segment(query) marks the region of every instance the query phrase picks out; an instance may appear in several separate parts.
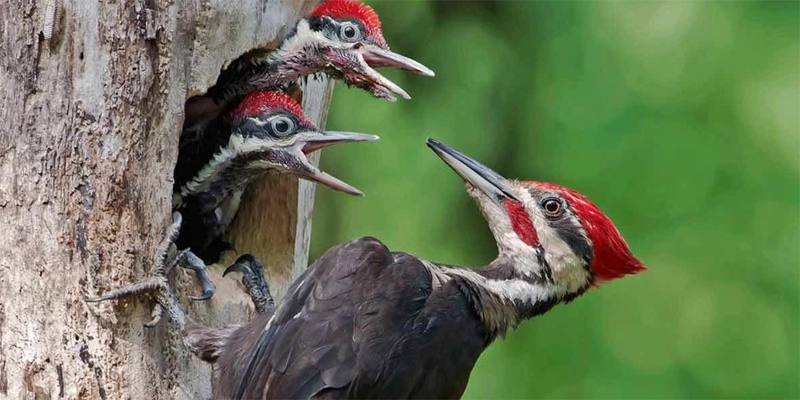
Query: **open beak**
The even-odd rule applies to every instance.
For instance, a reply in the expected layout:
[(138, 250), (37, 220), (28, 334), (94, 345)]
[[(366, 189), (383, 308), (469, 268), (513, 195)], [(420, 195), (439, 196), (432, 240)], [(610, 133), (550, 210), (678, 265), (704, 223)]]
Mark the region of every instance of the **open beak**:
[(304, 179), (320, 183), (333, 189), (339, 191), (352, 195), (363, 196), (363, 192), (331, 175), (321, 170), (307, 159), (306, 155), (327, 146), (339, 143), (366, 141), (373, 141), (379, 139), (378, 136), (366, 134), (347, 132), (308, 132), (306, 136), (298, 139), (295, 146), (292, 146), (291, 154), (297, 164), (292, 169), (295, 174)]
[(353, 49), (353, 54), (355, 58), (354, 74), (350, 74), (346, 80), (349, 84), (369, 90), (374, 96), (394, 102), (398, 97), (408, 100), (412, 97), (399, 86), (376, 71), (376, 68), (395, 68), (410, 71), (427, 76), (435, 76), (434, 72), (417, 61), (374, 45), (368, 44)]
[(436, 140), (429, 138), (426, 143), (440, 158), (469, 184), (478, 189), (497, 203), (504, 199), (520, 200), (513, 193), (511, 186), (507, 179), (475, 160)]

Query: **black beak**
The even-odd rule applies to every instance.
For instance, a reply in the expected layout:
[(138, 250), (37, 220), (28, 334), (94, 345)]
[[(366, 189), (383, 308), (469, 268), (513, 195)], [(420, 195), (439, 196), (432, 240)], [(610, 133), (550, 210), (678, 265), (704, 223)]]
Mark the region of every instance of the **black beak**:
[(512, 187), (507, 179), (475, 160), (436, 140), (429, 138), (426, 143), (440, 158), (468, 183), (480, 190), (489, 197), (497, 202), (505, 198), (520, 201), (512, 192)]

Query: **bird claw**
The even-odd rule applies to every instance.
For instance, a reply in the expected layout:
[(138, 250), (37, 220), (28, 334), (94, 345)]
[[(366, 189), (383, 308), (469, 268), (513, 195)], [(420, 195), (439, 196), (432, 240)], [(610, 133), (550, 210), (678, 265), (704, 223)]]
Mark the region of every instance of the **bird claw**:
[(263, 266), (253, 255), (246, 254), (241, 256), (223, 272), (223, 276), (233, 272), (238, 272), (242, 273), (241, 282), (247, 289), (256, 310), (260, 314), (271, 312), (275, 307), (273, 298), (270, 293), (269, 286), (263, 274)]
[(189, 298), (195, 301), (204, 301), (210, 299), (214, 295), (216, 288), (213, 282), (208, 275), (206, 264), (200, 258), (190, 251), (185, 251), (183, 267), (194, 271), (197, 278), (201, 285), (201, 294), (196, 296), (189, 296)]
[(173, 222), (168, 229), (165, 237), (158, 246), (153, 262), (153, 271), (150, 276), (141, 281), (115, 289), (109, 291), (99, 296), (86, 298), (87, 302), (94, 303), (145, 294), (152, 294), (158, 302), (151, 311), (152, 319), (144, 325), (148, 327), (153, 327), (159, 322), (165, 308), (176, 323), (183, 324), (185, 318), (182, 310), (170, 287), (167, 276), (174, 267), (199, 258), (187, 249), (179, 252), (168, 261), (168, 254), (176, 252), (170, 250), (174, 247), (173, 243), (179, 231), (182, 220), (181, 214), (176, 211), (173, 215)]

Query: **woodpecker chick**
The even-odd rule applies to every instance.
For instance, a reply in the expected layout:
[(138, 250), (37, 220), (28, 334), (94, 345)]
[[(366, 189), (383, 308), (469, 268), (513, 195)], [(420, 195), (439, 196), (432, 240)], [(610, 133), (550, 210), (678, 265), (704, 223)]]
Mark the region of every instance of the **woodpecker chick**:
[(364, 238), (330, 249), (297, 279), (270, 318), (263, 317), (233, 332), (216, 354), (215, 398), (459, 398), (464, 391), (471, 371), (483, 349), (524, 320), (543, 313), (560, 303), (570, 302), (598, 283), (643, 271), (646, 267), (634, 257), (613, 223), (591, 201), (574, 190), (550, 183), (508, 180), (482, 164), (437, 141), (428, 140), (429, 147), (466, 181), (467, 191), (478, 204), (497, 243), (499, 255), (489, 265), (475, 269), (434, 263), (402, 252), (393, 252), (375, 238)]
[(300, 20), (293, 31), (285, 38), (278, 48), (271, 51), (257, 50), (236, 61), (223, 72), (215, 85), (203, 96), (194, 97), (187, 102), (183, 134), (204, 129), (205, 125), (240, 97), (254, 90), (267, 90), (284, 89), (302, 77), (323, 73), (348, 84), (368, 91), (377, 97), (392, 101), (399, 97), (410, 99), (409, 95), (400, 87), (377, 72), (375, 68), (392, 68), (405, 70), (428, 76), (434, 76), (434, 71), (414, 60), (391, 51), (383, 35), (379, 17), (372, 8), (356, 0), (328, 0), (317, 6), (309, 16)]
[[(307, 160), (307, 155), (324, 147), (339, 143), (377, 140), (378, 136), (348, 132), (322, 131), (306, 118), (299, 104), (283, 92), (258, 91), (250, 94), (230, 113), (224, 118), (224, 127), (219, 130), (226, 133), (210, 140), (193, 144), (197, 149), (189, 156), (181, 151), (176, 165), (173, 198), (173, 209), (175, 220), (153, 265), (153, 277), (149, 280), (115, 290), (94, 300), (107, 300), (158, 289), (163, 292), (165, 278), (170, 269), (167, 265), (181, 265), (195, 271), (202, 288), (201, 295), (190, 297), (195, 300), (206, 300), (214, 296), (215, 286), (208, 276), (207, 265), (219, 261), (221, 254), (230, 247), (222, 238), (237, 209), (240, 194), (252, 179), (267, 172), (286, 173), (323, 184), (333, 189), (354, 195), (362, 195), (358, 189), (322, 171)], [(255, 306), (268, 303), (268, 288), (265, 284), (255, 288), (267, 294), (259, 297)], [(173, 242), (180, 255), (169, 259), (165, 254)], [(161, 305), (165, 308), (175, 308), (173, 304)]]
[(222, 234), (236, 211), (238, 205), (222, 204), (229, 201), (238, 202), (238, 196), (252, 179), (267, 172), (286, 173), (323, 184), (333, 189), (354, 195), (363, 195), (358, 189), (324, 172), (309, 162), (307, 155), (324, 147), (339, 143), (377, 140), (377, 136), (358, 133), (329, 131), (323, 132), (305, 117), (299, 104), (285, 93), (271, 91), (257, 91), (251, 93), (233, 110), (225, 118), (228, 128), (223, 130), (228, 134), (196, 145), (203, 148), (188, 158), (187, 153), (179, 154), (173, 203), (174, 209), (182, 213), (186, 221), (176, 242), (178, 248), (190, 248), (207, 263), (213, 263), (219, 260), (220, 253), (228, 246), (221, 240)]

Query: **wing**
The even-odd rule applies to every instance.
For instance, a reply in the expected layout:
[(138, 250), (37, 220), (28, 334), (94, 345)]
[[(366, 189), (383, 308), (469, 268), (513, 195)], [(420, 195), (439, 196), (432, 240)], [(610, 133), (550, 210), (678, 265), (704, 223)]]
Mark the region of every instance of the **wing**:
[(407, 325), (419, 314), (431, 292), (431, 275), (419, 260), (410, 256), (397, 257), (376, 239), (364, 238), (331, 249), (309, 268), (290, 288), (286, 298), (269, 322), (262, 322), (261, 330), (249, 327), (249, 334), (256, 334), (258, 339), (232, 341), (220, 358), (219, 398), (307, 398), (336, 391), (358, 393), (356, 386), (374, 386), (389, 360), (387, 356), (401, 339)]

